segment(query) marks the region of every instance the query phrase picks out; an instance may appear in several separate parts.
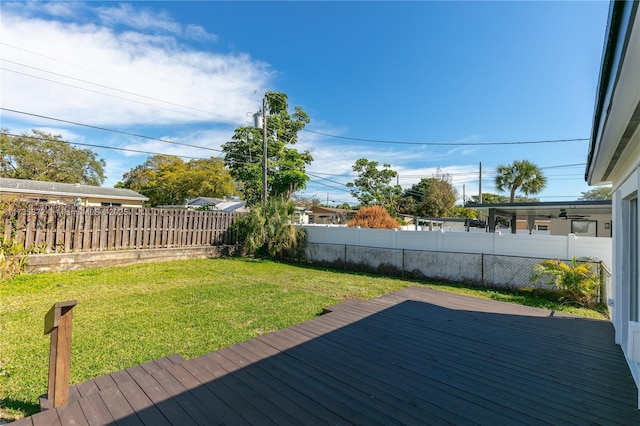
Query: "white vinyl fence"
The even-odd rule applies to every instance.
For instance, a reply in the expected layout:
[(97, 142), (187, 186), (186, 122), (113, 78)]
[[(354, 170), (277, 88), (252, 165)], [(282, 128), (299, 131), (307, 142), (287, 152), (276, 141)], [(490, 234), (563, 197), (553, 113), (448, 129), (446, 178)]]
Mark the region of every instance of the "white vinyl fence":
[(531, 283), (531, 272), (533, 265), (545, 259), (556, 259), (569, 261), (573, 258), (600, 261), (610, 268), (612, 257), (612, 242), (610, 238), (578, 237), (572, 234), (564, 236), (428, 231), (401, 231), (329, 226), (308, 225), (303, 227), (307, 234), (306, 257), (310, 262), (354, 269), (368, 270), (386, 274), (420, 277), (478, 284), (492, 287), (515, 288), (533, 285), (542, 286), (541, 282)]
[(302, 227), (307, 231), (307, 238), (309, 243), (337, 244), (369, 247), (434, 251), (503, 255), (551, 259), (555, 258), (564, 260), (588, 258), (604, 262), (607, 267), (612, 268), (612, 238), (580, 237), (571, 234), (564, 236), (537, 235), (502, 233), (482, 233), (427, 231), (402, 231), (329, 226), (306, 225)]

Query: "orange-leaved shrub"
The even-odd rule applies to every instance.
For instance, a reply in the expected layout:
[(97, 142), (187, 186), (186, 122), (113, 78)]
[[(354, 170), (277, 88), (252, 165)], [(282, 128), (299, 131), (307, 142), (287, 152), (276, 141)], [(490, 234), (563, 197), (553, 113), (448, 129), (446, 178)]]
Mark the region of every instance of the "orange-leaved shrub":
[(386, 209), (380, 206), (362, 207), (357, 213), (354, 218), (346, 224), (350, 227), (354, 227), (358, 226), (364, 228), (389, 229), (400, 229), (400, 225), (397, 220), (390, 216)]

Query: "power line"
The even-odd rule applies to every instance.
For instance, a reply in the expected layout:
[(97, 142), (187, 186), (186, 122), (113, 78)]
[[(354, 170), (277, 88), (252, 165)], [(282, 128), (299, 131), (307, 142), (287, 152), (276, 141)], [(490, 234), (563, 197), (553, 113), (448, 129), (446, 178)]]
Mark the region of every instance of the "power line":
[(73, 142), (58, 139), (54, 139), (35, 136), (21, 135), (13, 134), (4, 132), (0, 132), (1, 136), (2, 135), (14, 137), (22, 137), (30, 139), (64, 143), (71, 145), (75, 145), (92, 147), (106, 149), (121, 151), (154, 155), (165, 155), (183, 158), (196, 159), (207, 159), (205, 158), (171, 154), (167, 154), (126, 148), (114, 147), (102, 145)]
[(105, 131), (152, 140), (153, 140), (165, 143), (183, 146), (218, 152), (224, 152), (222, 150), (190, 144), (172, 141), (138, 134), (91, 125), (60, 119), (42, 115), (15, 110), (3, 107), (0, 107), (0, 110), (36, 117), (59, 122)]
[(533, 144), (558, 143), (584, 141), (591, 140), (588, 138), (581, 138), (563, 139), (547, 140), (525, 141), (503, 142), (466, 143), (464, 142), (420, 142), (402, 141), (380, 140), (334, 135), (322, 132), (305, 129), (302, 129), (303, 131), (329, 137), (348, 140), (377, 143), (393, 144), (414, 145), (443, 146), (476, 146), (499, 145), (512, 145)]
[[(92, 82), (63, 74), (54, 72), (13, 61), (5, 59), (3, 59), (4, 62), (10, 63), (24, 67), (51, 74), (65, 78), (100, 87), (119, 92), (147, 99), (160, 102), (179, 107), (222, 117), (224, 117), (223, 115), (193, 107), (187, 106), (181, 104), (152, 97), (133, 92), (128, 91), (97, 83)], [(1, 68), (11, 72), (21, 73), (9, 69)], [(76, 86), (71, 86), (84, 90), (86, 89)], [(30, 74), (22, 74), (29, 76), (32, 76)], [(126, 98), (120, 98), (120, 99), (130, 100)], [(104, 94), (101, 92), (94, 92), (97, 93)], [(31, 77), (40, 78), (36, 76)], [(170, 110), (173, 111), (178, 112), (180, 111)], [(52, 81), (51, 79), (46, 81)]]
[(77, 86), (70, 84), (57, 81), (13, 70), (4, 67), (0, 67), (0, 70), (2, 70), (38, 79), (73, 88), (90, 92), (123, 100), (139, 104), (182, 114), (201, 118), (205, 118), (204, 116), (191, 113), (185, 111), (181, 111), (148, 103), (127, 98), (111, 94)]
[(83, 66), (69, 62), (61, 60), (58, 58), (53, 57), (41, 54), (41, 53), (36, 52), (16, 46), (5, 42), (0, 42), (0, 44), (10, 47), (14, 49), (29, 53), (38, 56), (51, 60), (73, 66), (73, 67), (84, 68)]

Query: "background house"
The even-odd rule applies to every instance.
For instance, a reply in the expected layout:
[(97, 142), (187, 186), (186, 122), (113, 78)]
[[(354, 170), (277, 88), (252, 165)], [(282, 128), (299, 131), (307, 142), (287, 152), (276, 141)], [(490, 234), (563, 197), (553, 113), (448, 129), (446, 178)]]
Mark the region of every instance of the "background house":
[(638, 206), (638, 195), (640, 188), (640, 17), (638, 1), (611, 1), (599, 82), (597, 89), (593, 124), (585, 176), (586, 181), (592, 186), (611, 182), (613, 193), (613, 256), (612, 287), (609, 303), (616, 341), (623, 350), (636, 384), (640, 388), (640, 213)]
[(346, 225), (347, 222), (354, 217), (357, 211), (344, 209), (321, 207), (317, 206), (312, 208), (309, 217), (309, 224), (339, 224)]
[(87, 185), (50, 182), (8, 178), (0, 178), (0, 199), (4, 200), (15, 199), (20, 200), (86, 206), (142, 207), (144, 203), (148, 198), (130, 189), (114, 188), (107, 188)]
[(225, 198), (199, 197), (187, 200), (185, 204), (177, 205), (159, 205), (158, 208), (169, 209), (205, 210), (243, 213), (247, 213), (249, 210), (244, 201), (236, 200), (229, 200)]
[(553, 235), (563, 235), (574, 234), (578, 236), (603, 237), (612, 237), (612, 201), (567, 201), (563, 202), (504, 203), (476, 205), (472, 207), (486, 214), (488, 231), (493, 232), (500, 227), (497, 218), (501, 217), (506, 219), (506, 223), (510, 223), (511, 233), (542, 233)]

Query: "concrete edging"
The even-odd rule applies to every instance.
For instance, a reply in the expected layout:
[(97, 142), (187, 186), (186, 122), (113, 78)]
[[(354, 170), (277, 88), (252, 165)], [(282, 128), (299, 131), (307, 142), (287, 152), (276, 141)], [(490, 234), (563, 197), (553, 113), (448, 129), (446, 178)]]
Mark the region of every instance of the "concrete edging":
[(160, 249), (143, 249), (94, 252), (86, 252), (37, 254), (29, 255), (26, 268), (27, 273), (67, 271), (84, 269), (153, 262), (158, 262), (176, 260), (184, 260), (196, 258), (214, 258), (218, 257), (236, 255), (239, 250), (239, 246), (211, 246), (205, 247), (170, 248)]

